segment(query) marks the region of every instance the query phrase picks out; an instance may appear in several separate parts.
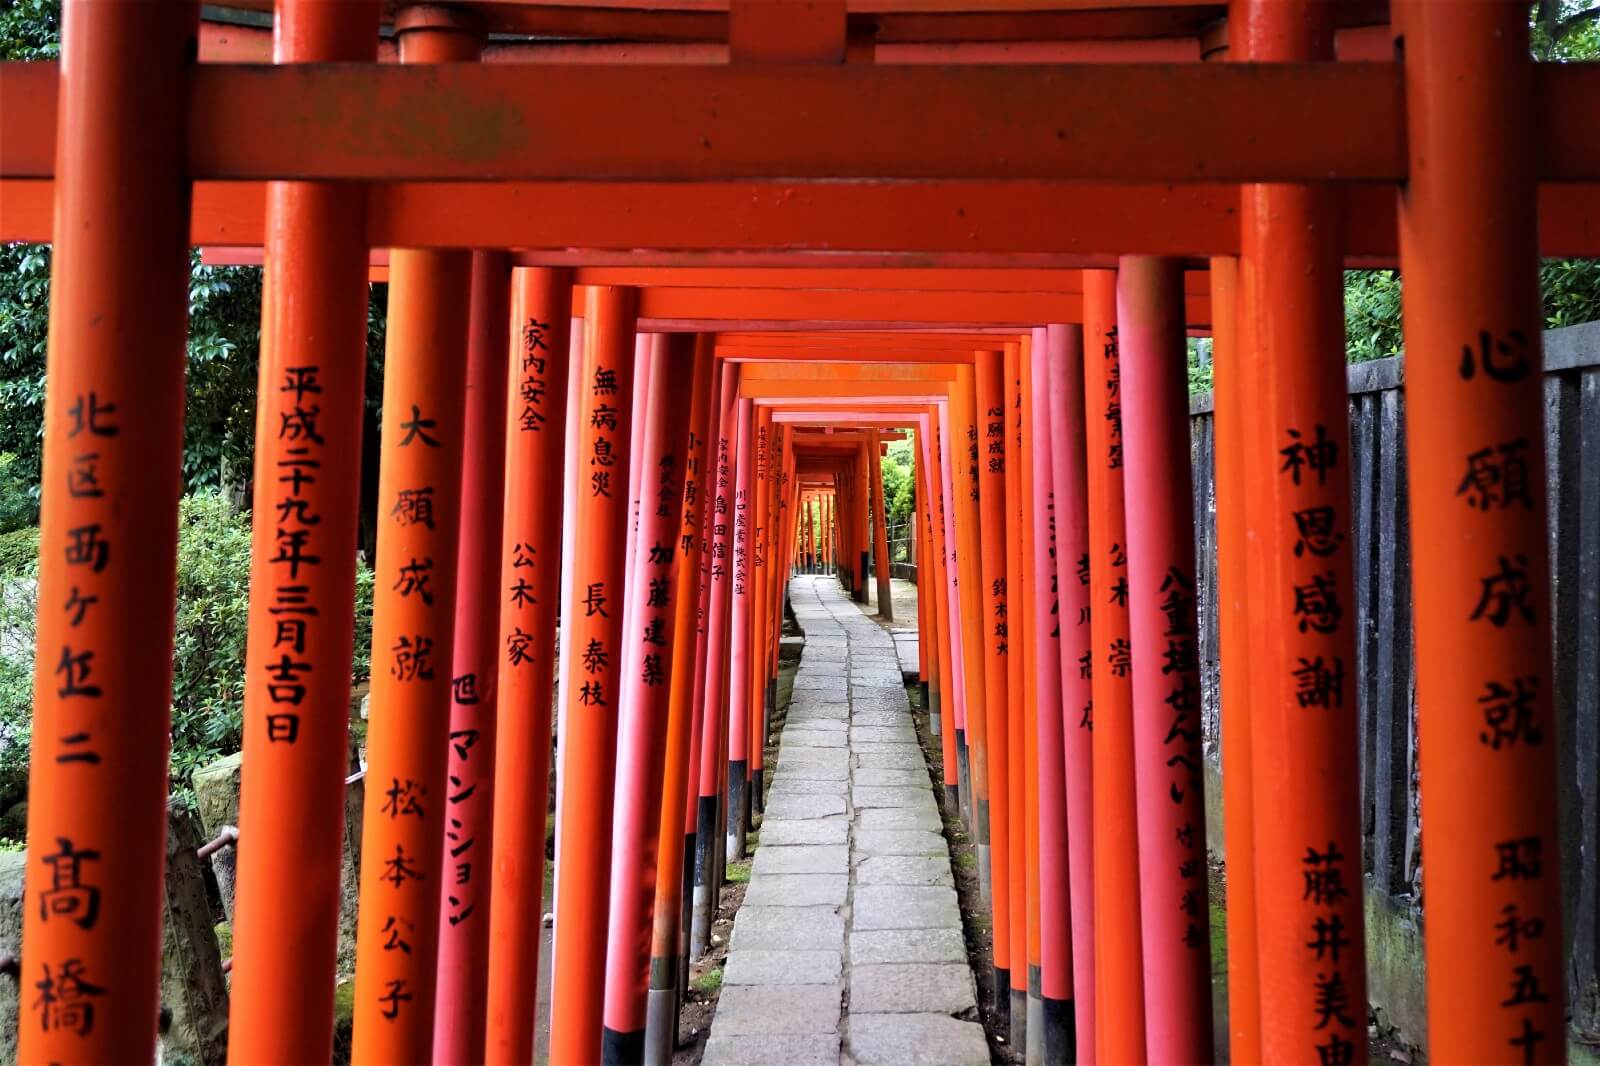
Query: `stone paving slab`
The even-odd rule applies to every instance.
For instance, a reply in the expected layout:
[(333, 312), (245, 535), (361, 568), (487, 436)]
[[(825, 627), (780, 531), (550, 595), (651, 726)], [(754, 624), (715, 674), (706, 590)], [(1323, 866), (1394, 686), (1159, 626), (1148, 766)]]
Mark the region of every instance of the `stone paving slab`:
[(724, 970), (723, 985), (750, 985), (763, 986), (786, 985), (827, 985), (836, 987), (842, 973), (842, 959), (839, 950), (794, 950), (748, 949), (742, 947), (738, 952), (730, 952)]
[(846, 759), (832, 762), (821, 762), (813, 760), (800, 760), (791, 758), (792, 753), (780, 756), (778, 763), (778, 772), (783, 774), (785, 783), (797, 783), (803, 781), (818, 781), (844, 784), (848, 779), (849, 770)]
[[(844, 919), (837, 908), (829, 906), (806, 907), (752, 906), (744, 905), (738, 910), (730, 943), (730, 951), (741, 951), (745, 949), (798, 950), (844, 950)], [(886, 958), (880, 961), (911, 961)]]
[(850, 730), (850, 741), (853, 746), (858, 743), (900, 743), (916, 745), (916, 736), (914, 728), (908, 718), (903, 725), (886, 726), (858, 725), (852, 724)]
[(852, 698), (852, 706), (855, 710), (878, 709), (884, 709), (898, 712), (902, 714), (909, 715), (907, 699), (903, 691), (892, 694), (876, 695), (858, 694)]
[(918, 855), (949, 854), (943, 837), (939, 833), (926, 830), (902, 829), (859, 829), (854, 834), (853, 844), (857, 853), (863, 855)]
[(930, 776), (925, 768), (872, 768), (868, 769), (858, 768), (856, 779), (866, 786), (875, 787), (918, 788), (924, 790), (930, 790), (932, 786)]
[(920, 748), (908, 745), (894, 745), (892, 746), (878, 746), (876, 750), (863, 750), (859, 747), (852, 748), (852, 754), (856, 765), (861, 768), (902, 769), (921, 769), (925, 773), (926, 762)]
[(843, 777), (829, 778), (800, 775), (791, 777), (786, 775), (775, 783), (768, 794), (768, 801), (775, 797), (806, 795), (833, 795), (842, 797), (846, 794), (848, 783)]
[(798, 717), (789, 717), (782, 735), (786, 739), (791, 731), (810, 731), (847, 732), (852, 722), (846, 717), (838, 715), (828, 715), (812, 713), (803, 713)]
[(849, 740), (844, 731), (792, 727), (784, 729), (780, 743), (791, 748), (802, 747), (843, 748), (848, 746)]
[(734, 986), (721, 990), (713, 1022), (713, 1033), (719, 1036), (755, 1034), (834, 1034), (838, 1033), (842, 998), (842, 985), (800, 986)]
[(920, 747), (914, 743), (899, 741), (889, 742), (853, 739), (850, 746), (852, 754), (860, 755), (869, 754), (892, 754), (907, 758), (924, 759)]
[(802, 763), (812, 765), (829, 765), (848, 766), (853, 753), (849, 750), (802, 747), (784, 749), (780, 746), (778, 757), (779, 764), (785, 766), (794, 766)]
[[(851, 800), (857, 808), (889, 807), (916, 808), (935, 806), (930, 785), (925, 783), (919, 787), (879, 787), (852, 783)], [(866, 775), (872, 772), (858, 769), (856, 775)]]
[(966, 947), (962, 930), (953, 928), (901, 930), (858, 930), (852, 933), (849, 944), (849, 961), (851, 966), (893, 963), (963, 963), (966, 959)]
[(954, 885), (953, 876), (948, 857), (943, 855), (926, 856), (879, 856), (862, 858), (856, 865), (856, 885), (890, 884), (895, 885)]
[(822, 1035), (727, 1035), (720, 1029), (716, 1029), (708, 1040), (701, 1059), (702, 1066), (838, 1066), (841, 1040), (838, 1033)]
[(877, 1015), (852, 1013), (849, 1025), (848, 1055), (859, 1066), (988, 1066), (991, 1060), (982, 1026), (975, 1022), (967, 1022), (936, 1014), (903, 1014)]
[(790, 907), (841, 906), (846, 902), (847, 875), (841, 874), (767, 874), (758, 881), (753, 878), (747, 887), (744, 903), (751, 906), (785, 906)]
[(970, 968), (963, 963), (852, 965), (848, 983), (851, 1012), (872, 1013), (928, 1013), (955, 1014), (976, 1009), (975, 988)]
[(961, 922), (955, 891), (951, 887), (862, 885), (855, 888), (852, 899), (851, 929), (961, 928)]
[(820, 874), (847, 873), (849, 866), (848, 847), (842, 844), (778, 846), (767, 844), (757, 849), (752, 868), (752, 874)]
[(894, 830), (907, 830), (914, 829), (927, 831), (937, 834), (942, 830), (942, 821), (937, 811), (914, 808), (874, 808), (860, 811), (857, 816), (856, 827), (859, 831)]
[(764, 811), (767, 816), (778, 819), (793, 818), (816, 818), (844, 814), (846, 807), (844, 797), (821, 795), (792, 795), (780, 797), (768, 803)]
[(769, 805), (768, 812), (761, 825), (760, 840), (762, 847), (769, 846), (815, 844), (842, 844), (847, 842), (849, 837), (849, 823), (843, 816), (805, 819), (781, 818), (774, 816)]

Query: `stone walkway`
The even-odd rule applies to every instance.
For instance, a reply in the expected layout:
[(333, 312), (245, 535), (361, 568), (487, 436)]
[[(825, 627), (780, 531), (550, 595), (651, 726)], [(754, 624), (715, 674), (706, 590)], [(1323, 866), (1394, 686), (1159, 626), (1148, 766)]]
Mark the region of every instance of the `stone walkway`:
[(985, 1066), (991, 1058), (976, 1015), (974, 983), (968, 967), (950, 860), (924, 757), (918, 746), (892, 637), (845, 596), (835, 578), (818, 576), (793, 579), (790, 600), (806, 638), (745, 899), (736, 916), (719, 1002), (702, 1062), (709, 1066), (808, 1066), (814, 1064)]

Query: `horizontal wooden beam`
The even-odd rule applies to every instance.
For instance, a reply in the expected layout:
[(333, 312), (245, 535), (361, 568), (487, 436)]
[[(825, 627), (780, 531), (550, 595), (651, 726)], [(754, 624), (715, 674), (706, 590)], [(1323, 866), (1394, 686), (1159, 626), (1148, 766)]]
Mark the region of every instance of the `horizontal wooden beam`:
[[(200, 64), (194, 68), (187, 170), (197, 179), (445, 180), (1034, 179), (1165, 181), (1399, 180), (1405, 173), (1404, 96), (1396, 63), (1356, 63), (911, 66), (760, 66), (607, 64), (288, 65)], [(1541, 176), (1563, 180), (1600, 179), (1600, 149), (1585, 118), (1600, 109), (1600, 71), (1576, 64), (1540, 66)], [(54, 64), (23, 63), (0, 69), (0, 122), (0, 177), (46, 177), (52, 171), (56, 109)]]
[[(826, 264), (840, 266), (1081, 268), (1112, 265), (1118, 252), (1202, 257), (1240, 251), (1237, 186), (996, 181), (992, 182), (691, 183), (484, 183), (467, 188), (451, 183), (405, 183), (373, 187), (368, 206), (368, 240), (373, 247), (511, 248), (524, 265), (651, 264), (661, 266)], [(194, 188), (192, 243), (229, 250), (211, 261), (259, 263), (265, 219), (265, 184), (206, 181)], [(1540, 188), (1540, 248), (1544, 256), (1600, 256), (1600, 185), (1546, 184)], [(1350, 265), (1390, 265), (1396, 257), (1396, 193), (1388, 184), (1345, 185), (1344, 242)], [(46, 242), (51, 237), (53, 185), (47, 180), (0, 180), (0, 240)]]
[[(649, 288), (640, 290), (639, 317), (662, 320), (725, 321), (755, 321), (908, 322), (938, 324), (1005, 324), (1023, 326), (1082, 321), (1082, 294), (949, 291), (734, 288)], [(1209, 300), (1201, 295), (1188, 299), (1191, 320), (1209, 323)]]

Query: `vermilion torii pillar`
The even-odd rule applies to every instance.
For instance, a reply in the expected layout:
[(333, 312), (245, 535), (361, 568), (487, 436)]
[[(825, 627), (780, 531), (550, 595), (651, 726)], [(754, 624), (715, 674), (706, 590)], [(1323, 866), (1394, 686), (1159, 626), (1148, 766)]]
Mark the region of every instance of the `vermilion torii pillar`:
[(498, 1064), (526, 1063), (533, 1054), (551, 747), (551, 690), (555, 675), (556, 621), (559, 602), (561, 529), (550, 517), (560, 513), (565, 466), (573, 459), (565, 454), (572, 290), (568, 271), (517, 267), (512, 272), (511, 352), (504, 422), (506, 441), (504, 529), (499, 552), (497, 664), (499, 683), (487, 997), (485, 1061)]
[(610, 831), (613, 849), (610, 908), (606, 946), (606, 991), (602, 1061), (617, 1064), (642, 1062), (651, 959), (650, 946), (662, 806), (678, 815), (678, 802), (664, 803), (662, 791), (676, 642), (674, 596), (681, 562), (682, 499), (694, 381), (694, 336), (682, 333), (657, 335), (642, 435), (639, 517), (634, 585), (624, 591), (634, 602), (630, 629), (622, 634), (621, 707), (618, 723), (617, 796)]
[(1092, 684), (1094, 854), (1096, 1061), (1108, 1063), (1146, 1062), (1144, 975), (1141, 922), (1141, 886), (1135, 777), (1131, 636), (1128, 599), (1124, 479), (1123, 402), (1115, 272), (1094, 270), (1084, 272), (1085, 314), (1084, 402), (1092, 658), (1080, 659), (1078, 673)]
[(723, 364), (720, 390), (709, 530), (709, 604), (705, 658), (704, 711), (701, 752), (698, 826), (696, 836), (695, 882), (690, 954), (702, 955), (709, 943), (723, 868), (724, 827), (720, 793), (731, 746), (728, 671), (732, 578), (732, 536), (736, 469), (734, 452), (739, 410), (737, 364)]
[(1014, 1047), (1025, 1046), (1028, 973), (1027, 932), (1027, 814), (1026, 807), (1027, 751), (1026, 727), (1028, 698), (1026, 592), (1022, 560), (1026, 535), (1022, 488), (1026, 466), (1023, 444), (1021, 345), (1014, 342), (1005, 344), (1003, 356), (1002, 401), (1006, 456), (1004, 475), (1004, 591), (1006, 608), (1003, 633), (1008, 647), (1005, 661), (1007, 684), (1004, 714), (1008, 771), (1003, 778), (1007, 799), (1010, 991), (1009, 1031)]
[(982, 648), (985, 697), (990, 826), (990, 866), (992, 890), (993, 950), (996, 1010), (1008, 1018), (1011, 1004), (1011, 967), (1024, 961), (1011, 959), (1010, 917), (1012, 896), (1010, 889), (1010, 849), (1016, 842), (1010, 829), (1009, 774), (1013, 772), (1007, 719), (1010, 598), (1006, 578), (1006, 533), (1009, 517), (1006, 507), (1006, 471), (1008, 458), (1003, 358), (1000, 351), (981, 351), (976, 356), (975, 378), (981, 460), (978, 475), (981, 516)]
[[(372, 708), (368, 737), (368, 779), (372, 800), (364, 807), (362, 898), (358, 929), (353, 1058), (414, 1061), (431, 1057), (443, 841), (449, 798), (444, 740), (449, 728), (467, 335), (472, 258), (465, 252), (398, 250), (391, 254), (389, 323), (379, 487), (380, 521), (375, 566)], [(482, 38), (477, 26), (436, 10), (414, 10), (401, 36), (401, 59), (422, 64), (475, 60)], [(434, 500), (433, 525), (415, 520), (406, 503), (420, 497)]]
[[(1046, 842), (1042, 817), (1046, 775), (1061, 780), (1061, 655), (1056, 647), (1062, 635), (1056, 624), (1056, 577), (1053, 504), (1051, 500), (1051, 424), (1046, 399), (1050, 390), (1050, 364), (1046, 360), (1045, 329), (1039, 327), (1026, 353), (1027, 373), (1024, 386), (1029, 444), (1026, 468), (1027, 502), (1027, 657), (1033, 682), (1027, 722), (1027, 1009), (1027, 1046), (1037, 1062), (1045, 1056), (1043, 909), (1067, 899), (1067, 878), (1061, 877), (1048, 886), (1043, 882), (1042, 851), (1055, 842)], [(1055, 820), (1049, 832), (1066, 845), (1065, 820)], [(1044, 719), (1054, 719), (1054, 731), (1042, 725)]]
[(440, 883), (439, 954), (433, 1056), (435, 1063), (472, 1063), (484, 1061), (486, 999), (498, 685), (500, 581), (505, 469), (510, 262), (503, 252), (474, 252), (463, 435), (462, 496), (458, 543), (459, 554), (448, 747), (444, 875)]
[[(1096, 1044), (1094, 891), (1093, 716), (1091, 681), (1081, 667), (1086, 656), (1093, 659), (1085, 458), (1083, 329), (1075, 325), (1050, 325), (1047, 332), (1048, 397), (1052, 444), (1051, 481), (1054, 506), (1056, 615), (1060, 683), (1059, 728), (1064, 767), (1062, 797), (1069, 896), (1070, 951), (1063, 952), (1058, 939), (1046, 936), (1044, 959), (1045, 1061), (1092, 1060)], [(1053, 961), (1052, 952), (1062, 952), (1066, 966), (1064, 981), (1061, 962)], [(1041, 704), (1041, 723), (1057, 706)], [(1041, 777), (1041, 807), (1044, 802), (1044, 781)]]
[(873, 538), (873, 549), (876, 560), (875, 574), (878, 614), (886, 622), (894, 622), (891, 588), (891, 568), (887, 532), (887, 512), (883, 489), (881, 445), (877, 431), (868, 434), (867, 448), (869, 460), (867, 473), (869, 482), (871, 506), (874, 515)]
[[(1278, 1061), (1360, 1058), (1364, 1034), (1362, 1012), (1339, 1009), (1339, 1003), (1366, 1003), (1362, 893), (1351, 890), (1360, 870), (1361, 836), (1356, 701), (1348, 412), (1345, 364), (1342, 250), (1331, 235), (1341, 220), (1342, 202), (1336, 190), (1295, 185), (1245, 185), (1241, 197), (1240, 309), (1249, 322), (1233, 382), (1252, 381), (1244, 462), (1251, 626), (1250, 750), (1270, 756), (1249, 761), (1253, 795), (1271, 798), (1254, 809), (1253, 833), (1261, 1056)], [(1233, 8), (1235, 45), (1249, 61), (1333, 60), (1334, 12), (1318, 3), (1243, 0)]]
[(1117, 296), (1127, 503), (1130, 520), (1127, 527), (1128, 599), (1132, 637), (1132, 688), (1136, 708), (1133, 730), (1138, 819), (1147, 1042), (1151, 1061), (1203, 1061), (1212, 1055), (1207, 882), (1201, 765), (1198, 655), (1181, 270), (1176, 261), (1123, 256), (1119, 270)]
[(953, 528), (956, 545), (955, 560), (958, 584), (951, 610), (960, 624), (961, 671), (966, 704), (968, 770), (981, 900), (986, 904), (993, 898), (993, 833), (990, 808), (991, 784), (987, 680), (992, 606), (989, 587), (984, 585), (980, 515), (982, 472), (988, 465), (986, 426), (976, 402), (977, 375), (985, 365), (980, 352), (973, 366), (958, 366), (952, 403), (951, 438), (956, 442), (946, 461), (948, 499), (954, 502)]
[(1561, 869), (1558, 839), (1547, 525), (1534, 170), (1537, 128), (1526, 9), (1511, 1), (1463, 5), (1460, 10), (1406, 0), (1394, 8), (1404, 56), (1410, 174), (1400, 197), (1400, 241), (1404, 290), (1410, 513), (1417, 550), (1414, 559), (1418, 740), (1429, 884), (1427, 904), (1426, 936), (1430, 1053), (1441, 1061), (1560, 1062), (1565, 1034)]
[(751, 499), (754, 476), (753, 410), (751, 401), (742, 397), (738, 400), (734, 440), (735, 485), (727, 520), (732, 529), (731, 546), (731, 620), (729, 626), (727, 690), (728, 744), (728, 774), (727, 857), (732, 860), (743, 859), (749, 819), (750, 674), (752, 658), (752, 621), (750, 616), (753, 588), (750, 564), (752, 508)]
[(189, 67), (197, 29), (194, 4), (109, 5), (72, 0), (66, 6), (48, 356), (34, 703), (28, 820), (29, 853), (20, 976), (19, 1062), (150, 1061), (156, 1045), (176, 564), (177, 508), (181, 477), (189, 188), (183, 165)]
[[(269, 185), (258, 398), (251, 616), (245, 669), (244, 764), (240, 798), (241, 837), (250, 841), (237, 855), (228, 1041), (230, 1056), (238, 1061), (309, 1061), (326, 1054), (333, 1034), (333, 1004), (323, 977), (335, 967), (344, 826), (328, 812), (341, 809), (350, 760), (348, 741), (355, 579), (363, 392), (366, 370), (367, 260), (364, 189), (357, 185), (287, 183)], [(376, 57), (378, 3), (331, 5), (287, 0), (279, 5), (273, 55), (278, 62), (371, 61)], [(320, 562), (309, 566), (281, 548), (298, 539)]]
[(1242, 1061), (1260, 1060), (1260, 983), (1256, 911), (1254, 801), (1251, 737), (1250, 647), (1258, 638), (1247, 611), (1249, 567), (1244, 476), (1246, 428), (1254, 412), (1254, 380), (1241, 361), (1246, 332), (1238, 314), (1238, 259), (1217, 256), (1210, 261), (1213, 288), (1214, 462), (1218, 580), (1216, 596), (1221, 670), (1219, 728), (1222, 753), (1231, 772), (1223, 778), (1224, 839), (1229, 842), (1229, 877), (1226, 887), (1229, 987), (1228, 1040)]
[(556, 872), (556, 933), (553, 964), (551, 1058), (554, 1062), (600, 1062), (606, 934), (612, 845), (609, 814), (614, 800), (617, 714), (621, 694), (622, 620), (624, 611), (630, 446), (633, 429), (628, 420), (634, 382), (636, 292), (626, 288), (596, 287), (585, 290), (584, 348), (578, 405), (568, 415), (579, 420), (579, 447), (572, 459), (579, 469), (575, 512), (565, 518), (574, 525), (577, 550), (572, 559), (573, 584), (564, 609), (570, 620), (563, 651), (568, 671), (561, 771), (565, 775), (559, 812)]
[(751, 631), (747, 676), (749, 725), (748, 743), (749, 793), (747, 801), (752, 814), (761, 812), (763, 804), (763, 772), (769, 703), (772, 694), (768, 688), (770, 608), (776, 590), (773, 580), (773, 523), (777, 511), (775, 493), (778, 477), (775, 468), (781, 469), (770, 407), (755, 411), (755, 466), (750, 499), (751, 524), (749, 546), (750, 615)]

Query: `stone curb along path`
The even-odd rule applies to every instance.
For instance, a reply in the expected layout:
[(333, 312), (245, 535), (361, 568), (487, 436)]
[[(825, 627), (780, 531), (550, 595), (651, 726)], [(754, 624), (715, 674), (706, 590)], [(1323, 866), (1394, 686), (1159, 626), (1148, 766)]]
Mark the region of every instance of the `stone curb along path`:
[(837, 1066), (985, 1066), (991, 1060), (982, 1027), (976, 1021), (975, 986), (968, 965), (949, 855), (923, 754), (917, 741), (892, 637), (847, 599), (834, 577), (809, 576), (790, 581), (791, 604), (806, 637), (745, 899), (735, 918), (720, 997), (703, 1058), (704, 1066)]

